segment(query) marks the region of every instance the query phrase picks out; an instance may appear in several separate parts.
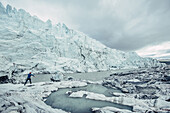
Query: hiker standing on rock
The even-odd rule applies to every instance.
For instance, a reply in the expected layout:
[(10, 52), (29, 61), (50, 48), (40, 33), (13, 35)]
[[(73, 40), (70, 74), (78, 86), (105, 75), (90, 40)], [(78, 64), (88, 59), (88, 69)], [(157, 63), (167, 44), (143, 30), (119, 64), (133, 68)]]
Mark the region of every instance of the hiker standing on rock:
[(31, 76), (35, 76), (32, 74), (30, 73), (32, 72), (30, 72), (27, 77), (26, 81), (25, 81), (24, 85), (26, 85), (26, 84), (29, 79), (31, 85), (32, 82), (31, 81)]

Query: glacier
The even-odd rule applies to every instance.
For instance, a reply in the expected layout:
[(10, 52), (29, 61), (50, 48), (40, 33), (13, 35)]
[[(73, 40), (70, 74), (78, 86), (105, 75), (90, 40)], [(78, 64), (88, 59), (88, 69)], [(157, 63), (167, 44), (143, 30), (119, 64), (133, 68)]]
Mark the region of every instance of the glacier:
[(20, 73), (23, 74), (29, 71), (36, 73), (54, 73), (58, 71), (70, 73), (77, 72), (85, 72), (100, 71), (114, 69), (131, 68), (148, 67), (152, 67), (163, 66), (158, 61), (150, 58), (143, 58), (139, 56), (134, 52), (125, 52), (114, 49), (107, 47), (98, 41), (93, 39), (81, 32), (75, 30), (69, 29), (64, 23), (60, 23), (53, 25), (50, 20), (44, 22), (35, 16), (31, 16), (29, 13), (22, 9), (17, 10), (16, 8), (12, 8), (9, 4), (5, 7), (0, 2), (0, 62), (1, 60), (0, 68), (0, 72), (3, 73), (10, 74), (13, 70), (16, 74)]
[[(91, 108), (91, 111), (98, 113), (111, 113), (115, 112), (126, 113), (128, 112), (141, 113), (159, 112), (166, 113), (170, 111), (169, 98), (170, 89), (169, 85), (170, 71), (170, 66), (158, 62), (157, 60), (149, 58), (143, 58), (139, 56), (134, 52), (125, 52), (109, 48), (94, 39), (93, 39), (81, 32), (70, 29), (63, 23), (59, 23), (54, 26), (50, 20), (44, 22), (35, 16), (32, 16), (27, 12), (22, 9), (17, 10), (9, 5), (5, 7), (0, 3), (0, 82), (7, 84), (0, 84), (0, 112), (5, 113), (9, 112), (38, 113), (42, 112), (49, 113), (67, 113), (60, 108), (53, 108), (44, 103), (52, 93), (64, 88), (67, 92), (68, 98), (79, 98), (105, 102), (109, 102), (131, 107), (132, 111), (124, 108), (122, 109), (107, 105), (103, 107), (96, 106)], [(31, 71), (36, 77), (42, 81), (33, 82), (33, 84), (24, 86), (22, 83), (24, 79), (24, 75)], [(64, 79), (58, 82), (42, 82), (43, 77), (49, 75), (55, 75), (58, 73), (64, 73)], [(4, 81), (2, 80), (9, 78), (9, 81)], [(67, 79), (71, 75), (72, 79), (71, 80)], [(79, 73), (81, 72), (93, 72), (91, 73)], [(85, 87), (89, 87), (88, 91)], [(102, 91), (104, 90), (108, 90), (108, 92)], [(102, 72), (95, 72), (97, 71), (104, 71)], [(10, 82), (12, 83), (5, 83)]]

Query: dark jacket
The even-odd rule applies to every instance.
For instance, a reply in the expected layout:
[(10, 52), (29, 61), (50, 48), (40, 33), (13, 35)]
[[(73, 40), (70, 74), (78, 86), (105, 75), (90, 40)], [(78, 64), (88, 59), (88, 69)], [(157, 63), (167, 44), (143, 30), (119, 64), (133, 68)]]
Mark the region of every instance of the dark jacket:
[(32, 78), (30, 77), (35, 75), (32, 74), (28, 74), (28, 77), (26, 78)]

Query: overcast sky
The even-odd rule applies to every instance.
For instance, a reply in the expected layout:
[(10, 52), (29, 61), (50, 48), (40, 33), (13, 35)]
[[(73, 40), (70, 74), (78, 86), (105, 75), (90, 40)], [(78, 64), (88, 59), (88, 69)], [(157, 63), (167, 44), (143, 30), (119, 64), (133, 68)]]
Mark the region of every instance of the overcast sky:
[(61, 22), (65, 23), (69, 28), (78, 30), (101, 42), (109, 47), (125, 51), (135, 51), (141, 55), (149, 56), (154, 57), (161, 57), (170, 58), (170, 0), (1, 0), (3, 5), (10, 4), (18, 9), (20, 8), (24, 9), (32, 15), (35, 15), (41, 19), (45, 21), (49, 19), (55, 24)]

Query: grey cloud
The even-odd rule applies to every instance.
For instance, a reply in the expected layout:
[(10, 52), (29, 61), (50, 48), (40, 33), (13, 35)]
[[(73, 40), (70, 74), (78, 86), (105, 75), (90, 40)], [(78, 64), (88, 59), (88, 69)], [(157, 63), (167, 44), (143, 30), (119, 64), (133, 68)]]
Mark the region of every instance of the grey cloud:
[(169, 59), (170, 57), (170, 56), (164, 56), (160, 57), (157, 57), (157, 59)]
[(166, 50), (165, 54), (166, 53), (170, 53), (170, 50)]
[(151, 57), (157, 55), (155, 54), (149, 54), (151, 55), (146, 55), (147, 57)]
[[(71, 18), (72, 22), (79, 25), (79, 30), (84, 32), (90, 36), (100, 41), (110, 47), (126, 51), (139, 49), (140, 48), (147, 45), (170, 40), (169, 37), (170, 25), (169, 21), (170, 15), (169, 5), (170, 1), (168, 0), (163, 1), (157, 0), (143, 0), (139, 3), (138, 3), (138, 7), (134, 7), (138, 9), (134, 9), (132, 7), (130, 13), (125, 11), (129, 9), (122, 9), (123, 11), (125, 12), (119, 12), (124, 14), (114, 13), (117, 11), (109, 11), (107, 10), (112, 8), (110, 7), (106, 9), (102, 9), (97, 1), (92, 2), (87, 0), (88, 1), (82, 2), (84, 1), (78, 1), (66, 3), (69, 10), (68, 13), (68, 17)], [(129, 22), (134, 23), (133, 27), (129, 28), (130, 29), (125, 29), (128, 25)], [(132, 4), (128, 3), (127, 5), (126, 7), (121, 7), (124, 8), (130, 8)], [(130, 18), (122, 18), (122, 15), (126, 17), (128, 14)], [(139, 22), (135, 23), (135, 20), (140, 20)], [(117, 4), (121, 6), (121, 2)], [(121, 9), (121, 8), (118, 9), (114, 9), (117, 10), (121, 10)], [(66, 2), (63, 2), (63, 7), (65, 3)], [(137, 3), (138, 1), (132, 1)], [(71, 10), (74, 9), (74, 11)]]
[[(15, 2), (11, 0), (6, 0), (14, 4), (19, 4), (23, 6), (25, 5), (28, 10), (35, 12), (35, 10), (39, 10), (41, 16), (48, 17), (56, 18), (56, 20), (62, 20), (70, 26), (74, 25), (79, 27), (73, 27), (95, 39), (112, 48), (113, 48), (125, 51), (133, 51), (141, 48), (145, 46), (157, 43), (165, 42), (166, 41), (170, 41), (170, 21), (169, 23), (170, 15), (170, 0), (47, 0), (24, 0), (24, 2), (20, 2), (23, 0), (16, 0)], [(31, 4), (34, 4), (30, 10), (28, 6), (31, 6)]]

